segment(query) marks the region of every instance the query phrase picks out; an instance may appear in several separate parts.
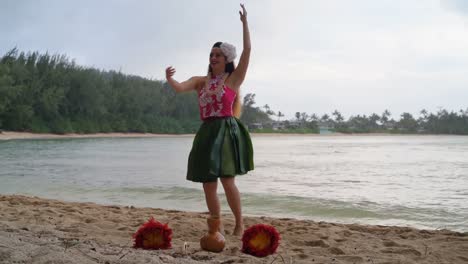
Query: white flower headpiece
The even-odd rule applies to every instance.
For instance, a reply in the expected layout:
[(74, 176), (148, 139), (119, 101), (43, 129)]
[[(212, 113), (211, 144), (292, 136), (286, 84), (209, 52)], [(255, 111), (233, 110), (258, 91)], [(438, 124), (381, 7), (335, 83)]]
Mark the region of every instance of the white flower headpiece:
[(226, 42), (223, 42), (220, 46), (220, 48), (223, 53), (226, 57), (227, 58), (227, 62), (229, 63), (233, 62), (237, 55), (236, 54), (236, 50), (235, 46)]

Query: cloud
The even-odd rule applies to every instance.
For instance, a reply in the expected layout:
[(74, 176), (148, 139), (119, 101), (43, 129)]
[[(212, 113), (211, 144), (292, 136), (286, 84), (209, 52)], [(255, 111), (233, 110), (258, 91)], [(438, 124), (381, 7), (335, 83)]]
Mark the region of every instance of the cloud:
[[(465, 103), (459, 98), (468, 98), (468, 91), (462, 89), (468, 82), (468, 31), (466, 21), (468, 2), (463, 0), (388, 1), (360, 0), (353, 1), (339, 0), (322, 1), (314, 0), (296, 0), (292, 3), (276, 0), (246, 1), (253, 47), (250, 67), (242, 93), (256, 92), (259, 105), (267, 104), (292, 116), (297, 111), (324, 113), (337, 108), (347, 115), (360, 113), (379, 112), (386, 108), (393, 112), (410, 111), (439, 106), (457, 110)], [(172, 65), (177, 68), (176, 79), (183, 80), (193, 75), (205, 75), (211, 45), (218, 40), (231, 42), (242, 50), (242, 33), (238, 13), (238, 3), (229, 1), (221, 2), (214, 0), (192, 1), (187, 0), (169, 1), (142, 0), (137, 2), (126, 0), (99, 1), (20, 0), (3, 2), (0, 12), (1, 53), (17, 45), (20, 50), (34, 50), (64, 53), (76, 59), (78, 63), (105, 69), (113, 69), (163, 80), (165, 66)]]
[(458, 13), (463, 15), (468, 16), (468, 1), (464, 0), (441, 0), (441, 4)]

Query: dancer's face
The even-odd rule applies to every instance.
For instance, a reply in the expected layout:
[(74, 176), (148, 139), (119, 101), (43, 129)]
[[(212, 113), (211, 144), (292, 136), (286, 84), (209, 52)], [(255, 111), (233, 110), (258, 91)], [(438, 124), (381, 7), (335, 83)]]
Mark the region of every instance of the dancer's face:
[(209, 59), (210, 65), (211, 66), (213, 70), (219, 70), (224, 71), (224, 70), (226, 63), (226, 59), (220, 48), (214, 47), (216, 48), (212, 48)]

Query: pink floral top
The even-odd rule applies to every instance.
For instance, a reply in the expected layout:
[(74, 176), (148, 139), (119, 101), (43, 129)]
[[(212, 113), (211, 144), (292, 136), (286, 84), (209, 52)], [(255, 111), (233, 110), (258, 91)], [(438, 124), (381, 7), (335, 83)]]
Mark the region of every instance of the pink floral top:
[(233, 116), (233, 104), (235, 100), (237, 93), (223, 83), (222, 87), (218, 87), (220, 82), (220, 78), (212, 78), (209, 82), (209, 90), (206, 86), (199, 90), (198, 94), (198, 98), (200, 111), (200, 116), (202, 120), (214, 117), (226, 117)]

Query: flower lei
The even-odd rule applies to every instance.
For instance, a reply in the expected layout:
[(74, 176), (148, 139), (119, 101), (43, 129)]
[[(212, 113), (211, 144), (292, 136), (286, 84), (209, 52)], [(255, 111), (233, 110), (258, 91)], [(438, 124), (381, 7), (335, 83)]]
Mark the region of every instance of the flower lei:
[[(211, 74), (209, 73), (207, 77), (208, 81), (207, 79), (204, 89), (206, 94), (209, 95), (219, 95), (224, 86), (225, 77), (227, 74), (228, 73), (224, 73), (217, 75), (213, 80), (210, 76)], [(216, 85), (214, 89), (212, 91), (211, 87), (212, 85)]]

